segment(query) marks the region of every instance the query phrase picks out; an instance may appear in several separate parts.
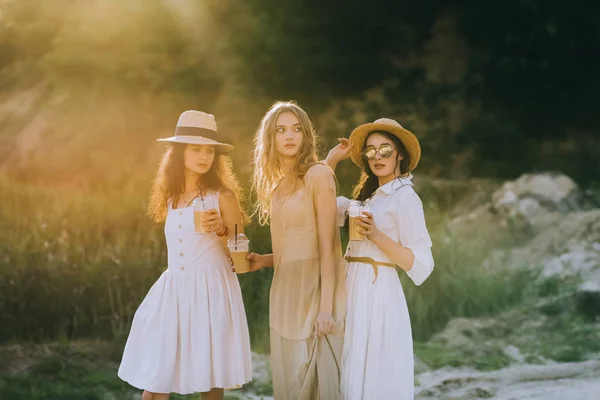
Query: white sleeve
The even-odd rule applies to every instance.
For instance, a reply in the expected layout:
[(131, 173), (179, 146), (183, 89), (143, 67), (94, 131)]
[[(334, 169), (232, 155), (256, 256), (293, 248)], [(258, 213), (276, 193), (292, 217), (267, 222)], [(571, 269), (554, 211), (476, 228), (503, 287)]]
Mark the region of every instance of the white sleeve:
[(337, 208), (337, 216), (338, 226), (343, 226), (345, 222), (346, 214), (348, 207), (349, 209), (350, 200), (345, 197), (341, 196), (336, 198)]
[(402, 245), (410, 249), (414, 255), (414, 261), (413, 266), (406, 273), (416, 285), (421, 285), (429, 276), (432, 272), (434, 267), (434, 262), (431, 250), (432, 244), (426, 225), (422, 203), (419, 197), (413, 190), (403, 195), (402, 204), (398, 213), (398, 223), (399, 235)]

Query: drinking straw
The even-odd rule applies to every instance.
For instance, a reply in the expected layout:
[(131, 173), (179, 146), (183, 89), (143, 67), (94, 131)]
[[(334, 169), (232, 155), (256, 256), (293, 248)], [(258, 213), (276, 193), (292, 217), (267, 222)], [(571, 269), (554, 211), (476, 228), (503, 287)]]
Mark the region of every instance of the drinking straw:
[(236, 223), (234, 229), (234, 233), (235, 237), (234, 235), (235, 250), (237, 251), (237, 243), (238, 235), (237, 237), (238, 233), (238, 226)]

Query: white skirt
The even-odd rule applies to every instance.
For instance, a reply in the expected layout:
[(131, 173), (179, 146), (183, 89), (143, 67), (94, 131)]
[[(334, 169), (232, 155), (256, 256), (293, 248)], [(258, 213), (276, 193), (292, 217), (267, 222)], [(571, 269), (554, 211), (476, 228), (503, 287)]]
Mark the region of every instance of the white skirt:
[(347, 311), (342, 368), (341, 390), (343, 398), (347, 400), (414, 400), (414, 364), (411, 325), (406, 301), (397, 272), (394, 268), (378, 267), (378, 277), (374, 284), (374, 272), (372, 266), (359, 263), (349, 263), (347, 273)]
[(230, 265), (214, 266), (201, 265), (165, 271), (152, 287), (135, 314), (118, 373), (119, 377), (137, 388), (156, 393), (173, 393), (186, 394), (209, 391), (213, 388), (236, 388), (248, 382), (252, 379), (251, 351), (247, 323), (239, 282)]

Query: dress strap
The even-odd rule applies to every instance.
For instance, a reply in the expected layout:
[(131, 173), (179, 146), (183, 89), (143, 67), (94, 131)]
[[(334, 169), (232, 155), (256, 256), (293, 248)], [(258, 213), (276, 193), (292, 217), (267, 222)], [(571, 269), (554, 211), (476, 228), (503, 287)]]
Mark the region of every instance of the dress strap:
[(199, 197), (200, 196), (204, 197), (203, 196), (201, 192), (198, 192), (198, 193), (195, 197), (190, 200), (186, 206), (187, 207), (189, 207), (195, 199)]

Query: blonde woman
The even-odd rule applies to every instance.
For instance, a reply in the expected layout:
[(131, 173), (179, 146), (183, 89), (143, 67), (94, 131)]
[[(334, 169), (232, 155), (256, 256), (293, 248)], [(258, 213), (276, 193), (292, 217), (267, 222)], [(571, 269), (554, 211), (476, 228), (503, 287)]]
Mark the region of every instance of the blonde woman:
[[(168, 251), (168, 268), (152, 287), (135, 314), (118, 373), (119, 377), (133, 386), (144, 390), (142, 400), (167, 400), (171, 392), (182, 394), (201, 392), (203, 399), (220, 400), (225, 388), (239, 387), (251, 380), (252, 371), (249, 335), (240, 286), (236, 275), (232, 270), (229, 253), (226, 244), (229, 232), (233, 232), (236, 224), (242, 229), (244, 217), (239, 205), (240, 186), (232, 171), (231, 162), (226, 154), (234, 147), (220, 141), (215, 120), (211, 114), (190, 110), (180, 116), (174, 137), (159, 140), (169, 144), (162, 159), (154, 184), (148, 213), (158, 222), (165, 222), (165, 233)], [(195, 198), (211, 199), (216, 206), (215, 210), (206, 214), (202, 224), (205, 228), (205, 234), (196, 234), (192, 204)]]
[[(394, 120), (384, 118), (359, 126), (351, 134), (349, 140), (343, 139), (328, 155), (327, 162), (334, 169), (339, 161), (349, 156), (363, 172), (354, 192), (356, 200), (369, 201), (371, 212), (364, 212), (358, 223), (366, 239), (362, 241), (350, 241), (346, 252), (347, 268), (348, 313), (346, 323), (341, 390), (345, 400), (414, 400), (414, 368), (411, 326), (407, 305), (396, 267), (408, 275), (416, 285), (421, 285), (433, 271), (434, 263), (431, 251), (432, 243), (426, 226), (422, 204), (413, 187), (411, 173), (420, 161), (421, 149), (417, 137)], [(348, 204), (347, 199), (340, 198), (339, 205)], [(346, 210), (341, 206), (339, 211), (342, 215)]]
[(318, 162), (316, 151), (316, 135), (308, 116), (299, 106), (291, 102), (276, 102), (263, 118), (255, 139), (254, 159), (255, 167), (253, 186), (258, 200), (256, 209), (261, 224), (270, 223), (273, 254), (265, 255), (249, 254), (252, 270), (273, 266), (274, 274), (270, 294), (270, 336), (274, 397), (278, 400), (334, 400), (339, 398), (341, 355), (343, 346), (345, 287), (340, 237), (336, 222), (336, 181), (330, 168)]

